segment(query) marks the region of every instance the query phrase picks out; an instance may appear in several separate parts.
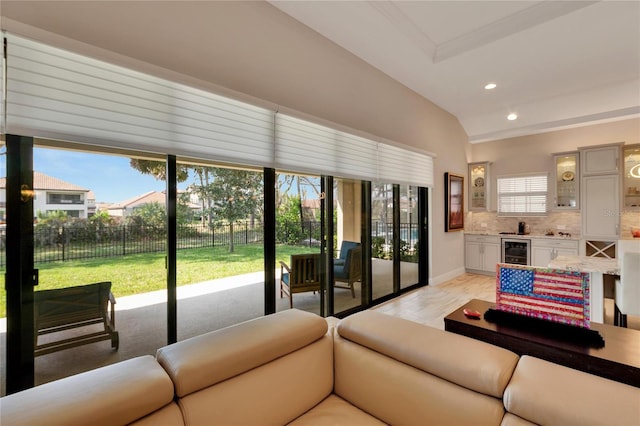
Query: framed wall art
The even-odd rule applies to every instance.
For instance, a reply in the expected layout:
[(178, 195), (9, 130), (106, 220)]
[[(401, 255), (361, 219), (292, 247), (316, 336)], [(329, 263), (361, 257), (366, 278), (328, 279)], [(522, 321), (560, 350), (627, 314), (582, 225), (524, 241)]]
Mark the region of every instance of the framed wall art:
[(463, 231), (464, 227), (464, 199), (463, 195), (464, 185), (464, 176), (446, 172), (445, 177), (445, 232)]

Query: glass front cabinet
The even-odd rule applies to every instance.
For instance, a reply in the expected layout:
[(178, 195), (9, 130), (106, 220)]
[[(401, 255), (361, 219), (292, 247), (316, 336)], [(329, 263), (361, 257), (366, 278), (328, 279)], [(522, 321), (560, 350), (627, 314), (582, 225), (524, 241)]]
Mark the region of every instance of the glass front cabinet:
[(578, 152), (570, 152), (566, 153), (553, 154), (553, 181), (552, 179), (553, 203), (552, 208), (556, 210), (575, 210), (579, 209), (579, 156)]
[(623, 150), (624, 171), (623, 182), (623, 191), (624, 207), (631, 209), (640, 209), (640, 144), (625, 146)]
[(489, 162), (481, 162), (477, 163), (468, 163), (469, 189), (469, 211), (487, 211), (489, 206)]

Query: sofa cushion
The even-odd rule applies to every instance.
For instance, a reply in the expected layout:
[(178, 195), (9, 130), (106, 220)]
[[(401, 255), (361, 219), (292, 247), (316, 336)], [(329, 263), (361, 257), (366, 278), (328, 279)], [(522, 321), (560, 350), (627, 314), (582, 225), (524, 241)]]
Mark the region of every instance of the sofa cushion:
[(184, 422), (181, 410), (175, 402), (172, 403), (130, 424), (132, 426), (159, 426), (157, 425), (176, 426), (183, 425)]
[(537, 426), (536, 424), (523, 419), (511, 413), (507, 412), (504, 417), (502, 421), (500, 426)]
[(265, 425), (286, 424), (303, 414), (323, 400), (333, 391), (333, 346), (331, 334), (327, 333), (320, 339), (309, 345), (260, 366), (211, 386), (189, 394), (177, 400), (183, 412), (186, 425)]
[(469, 425), (474, 424), (499, 425), (504, 413), (503, 400), (473, 391), (428, 373), (420, 369), (391, 358), (371, 349), (343, 338), (336, 334), (334, 338), (335, 376), (334, 392), (352, 404), (384, 422), (391, 424), (427, 425)]
[(289, 424), (292, 426), (302, 426), (306, 425), (315, 426), (338, 426), (342, 425), (347, 426), (370, 425), (384, 425), (384, 423), (367, 413), (354, 406), (348, 402), (334, 394), (331, 394), (319, 404)]
[(504, 403), (507, 410), (516, 415), (537, 424), (590, 425), (625, 425), (640, 424), (640, 388), (624, 384), (525, 355), (521, 357), (513, 376), (505, 392)]
[(235, 325), (192, 338), (161, 348), (157, 352), (157, 359), (169, 374), (175, 385), (176, 396), (182, 397), (198, 390), (208, 387), (297, 350), (323, 337), (327, 332), (327, 322), (317, 315), (295, 309), (291, 309)]
[(364, 311), (345, 318), (337, 327), (338, 334), (349, 340), (441, 378), (481, 393), (501, 398), (508, 382), (518, 361), (518, 356), (512, 352), (486, 343), (403, 319), (371, 311)]
[(143, 356), (64, 378), (4, 397), (0, 401), (0, 425), (80, 425), (84, 424), (105, 425), (128, 424), (172, 403), (173, 399), (173, 385), (169, 377), (152, 356)]

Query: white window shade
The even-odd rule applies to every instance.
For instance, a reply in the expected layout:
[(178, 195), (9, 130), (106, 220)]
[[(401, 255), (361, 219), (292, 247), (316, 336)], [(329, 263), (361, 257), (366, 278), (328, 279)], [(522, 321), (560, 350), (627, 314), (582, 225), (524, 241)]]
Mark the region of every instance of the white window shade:
[(276, 116), (275, 147), (275, 162), (277, 167), (285, 170), (368, 180), (375, 180), (377, 169), (377, 143), (373, 141), (301, 119), (284, 114), (278, 112)]
[(211, 159), (218, 161), (271, 167), (273, 162), (273, 112), (269, 110), (117, 66), (7, 34), (7, 83), (6, 132), (16, 134), (178, 155)]
[(378, 182), (386, 182), (422, 186), (429, 187), (433, 187), (434, 180), (433, 175), (433, 158), (429, 155), (390, 145), (381, 143), (379, 146), (379, 157)]
[(0, 116), (5, 113), (4, 132), (13, 134), (185, 157), (205, 159), (245, 166), (272, 167), (288, 171), (400, 184), (433, 186), (433, 160), (430, 156), (249, 104), (12, 35), (7, 33), (6, 70), (0, 72), (0, 82), (4, 74), (6, 85), (6, 104), (0, 101)]
[(545, 174), (534, 175), (507, 177), (501, 177), (497, 179), (498, 205), (498, 214), (502, 216), (525, 216), (546, 215), (547, 211), (547, 194), (548, 176)]

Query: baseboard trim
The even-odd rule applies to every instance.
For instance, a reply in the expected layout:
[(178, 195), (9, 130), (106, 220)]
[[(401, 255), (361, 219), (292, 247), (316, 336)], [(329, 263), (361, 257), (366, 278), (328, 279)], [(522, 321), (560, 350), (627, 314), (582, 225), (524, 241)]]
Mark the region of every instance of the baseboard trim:
[(452, 279), (465, 273), (466, 271), (464, 267), (460, 267), (460, 268), (450, 271), (444, 274), (438, 275), (440, 276), (430, 278), (429, 285), (437, 285)]

